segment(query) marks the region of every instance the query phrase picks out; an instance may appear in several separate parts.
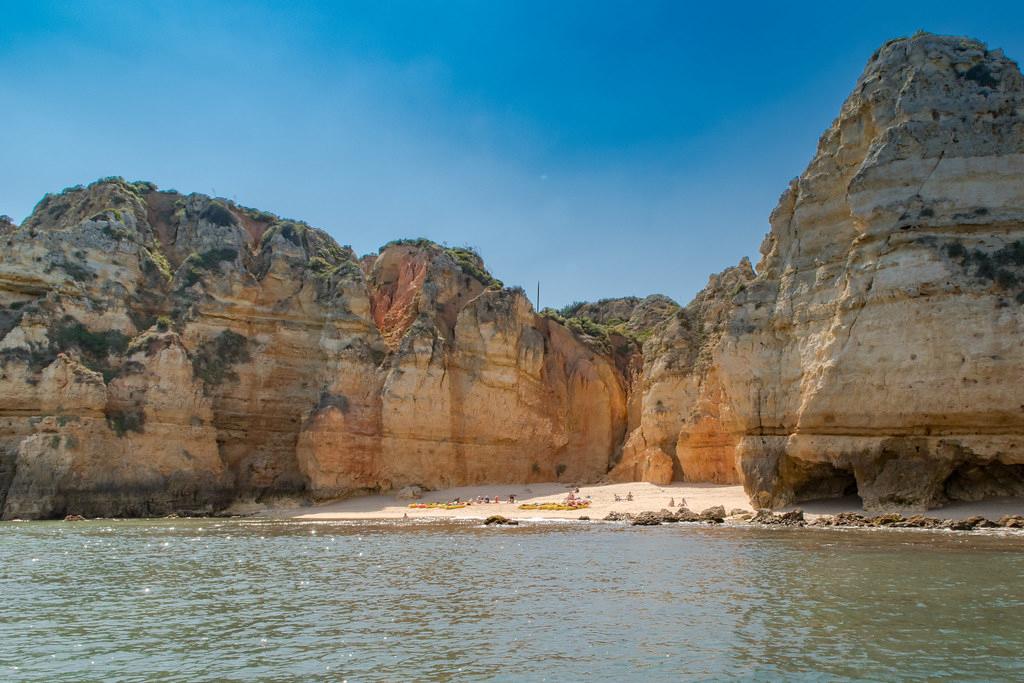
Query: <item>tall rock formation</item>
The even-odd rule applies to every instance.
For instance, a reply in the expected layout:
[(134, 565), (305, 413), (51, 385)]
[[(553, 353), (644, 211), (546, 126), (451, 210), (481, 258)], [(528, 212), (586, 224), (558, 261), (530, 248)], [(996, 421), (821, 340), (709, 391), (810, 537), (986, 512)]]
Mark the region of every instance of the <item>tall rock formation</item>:
[(974, 40), (921, 34), (884, 45), (872, 58), (805, 171), (783, 195), (773, 215), (757, 277), (740, 296), (732, 325), (745, 333), (726, 337), (716, 355), (740, 428), (739, 461), (749, 493), (763, 505), (857, 490), (869, 508), (896, 505), (929, 506), (945, 501), (1024, 492), (1024, 301), (1024, 81), (1016, 64)]
[(644, 348), (643, 419), (626, 444), (622, 465), (635, 477), (666, 456), (673, 458), (677, 478), (713, 481), (743, 481), (755, 504), (763, 507), (858, 492), (867, 507), (932, 506), (948, 501), (1024, 493), (1024, 296), (1024, 85), (1017, 65), (975, 40), (921, 34), (886, 44), (872, 58), (805, 171), (783, 195), (772, 217), (755, 278), (747, 263), (715, 277), (680, 319), (660, 330)]

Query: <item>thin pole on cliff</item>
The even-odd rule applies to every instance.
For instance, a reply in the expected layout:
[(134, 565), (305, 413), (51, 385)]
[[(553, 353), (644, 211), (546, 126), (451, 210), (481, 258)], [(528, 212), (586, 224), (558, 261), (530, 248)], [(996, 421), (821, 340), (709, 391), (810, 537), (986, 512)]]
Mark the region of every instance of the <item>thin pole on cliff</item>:
[(536, 305), (536, 309), (539, 313), (540, 309), (540, 281), (538, 280), (537, 284)]

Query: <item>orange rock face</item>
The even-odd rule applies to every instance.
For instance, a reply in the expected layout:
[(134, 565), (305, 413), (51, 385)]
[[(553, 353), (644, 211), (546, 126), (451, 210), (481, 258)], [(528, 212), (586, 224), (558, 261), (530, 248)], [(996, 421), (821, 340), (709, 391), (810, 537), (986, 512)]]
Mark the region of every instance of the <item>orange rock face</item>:
[(210, 512), (236, 501), (265, 500), (276, 496), (333, 497), (419, 485), (426, 487), (528, 481), (594, 481), (605, 475), (626, 431), (625, 379), (610, 357), (558, 323), (535, 314), (521, 290), (501, 289), (472, 252), (446, 249), (424, 241), (397, 243), (362, 261), (318, 229), (207, 197), (156, 192), (152, 186), (110, 180), (47, 197), (24, 226), (2, 225), (10, 246), (0, 258), (0, 351), (4, 374), (0, 382), (0, 509), (6, 518)]

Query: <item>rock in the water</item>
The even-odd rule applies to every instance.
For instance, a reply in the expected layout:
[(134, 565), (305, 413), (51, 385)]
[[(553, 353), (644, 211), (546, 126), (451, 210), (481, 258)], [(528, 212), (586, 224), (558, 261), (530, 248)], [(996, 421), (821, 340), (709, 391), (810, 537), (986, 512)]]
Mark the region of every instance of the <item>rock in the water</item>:
[(705, 521), (719, 523), (723, 521), (726, 515), (724, 506), (720, 505), (716, 505), (702, 510), (700, 514), (700, 518)]
[(982, 516), (972, 516), (963, 521), (973, 529), (990, 528), (994, 528), (1000, 525)]
[(913, 515), (900, 524), (895, 525), (910, 528), (941, 528), (943, 524), (941, 520), (934, 518), (921, 515)]
[(905, 522), (905, 518), (900, 513), (888, 513), (886, 514), (878, 515), (870, 519), (869, 522), (872, 526), (896, 526)]
[(804, 517), (803, 511), (799, 509), (783, 513), (776, 514), (769, 510), (763, 509), (758, 511), (750, 520), (752, 523), (773, 526), (804, 526), (806, 523)]
[(65, 516), (64, 521), (68, 522), (83, 521), (85, 519), (83, 516), (75, 514), (69, 514)]
[(1000, 526), (1008, 528), (1013, 528), (1024, 529), (1024, 516), (1018, 515), (1008, 515), (1002, 517), (999, 521)]
[(520, 523), (516, 520), (507, 518), (500, 515), (494, 515), (487, 517), (484, 521), (484, 525), (490, 526), (491, 525), (517, 525)]
[(649, 526), (660, 525), (662, 522), (661, 516), (656, 512), (646, 511), (647, 512), (642, 512), (633, 517), (630, 523), (634, 526)]
[(630, 513), (626, 513), (611, 511), (603, 518), (603, 521), (630, 521), (633, 517)]
[(663, 523), (674, 523), (679, 521), (678, 517), (676, 513), (664, 508), (659, 510), (657, 514)]
[(684, 507), (678, 510), (675, 515), (678, 522), (699, 522), (704, 520), (701, 515)]

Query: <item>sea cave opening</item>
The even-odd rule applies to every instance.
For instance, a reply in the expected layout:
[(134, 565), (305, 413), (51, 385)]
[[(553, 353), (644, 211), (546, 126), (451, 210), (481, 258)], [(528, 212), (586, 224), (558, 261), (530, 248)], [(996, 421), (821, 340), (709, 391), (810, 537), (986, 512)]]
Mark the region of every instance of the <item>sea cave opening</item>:
[(796, 466), (793, 479), (793, 502), (804, 503), (827, 500), (833, 502), (838, 499), (842, 499), (850, 505), (863, 506), (863, 502), (860, 497), (856, 479), (852, 470), (840, 468), (830, 463), (816, 463), (798, 462)]
[(1007, 464), (996, 461), (984, 463), (973, 461), (958, 465), (944, 482), (944, 493), (949, 500), (958, 501), (977, 501), (989, 498), (1012, 496), (1024, 496), (1024, 464)]

